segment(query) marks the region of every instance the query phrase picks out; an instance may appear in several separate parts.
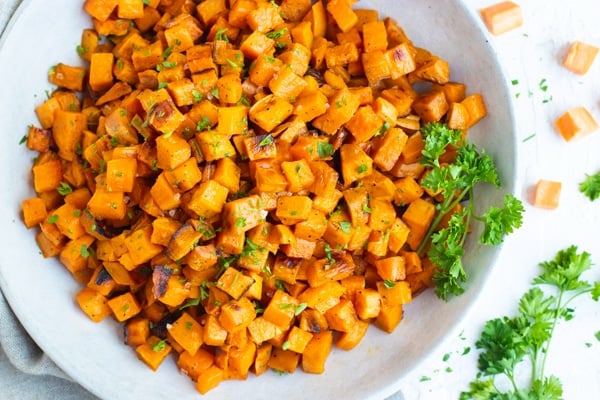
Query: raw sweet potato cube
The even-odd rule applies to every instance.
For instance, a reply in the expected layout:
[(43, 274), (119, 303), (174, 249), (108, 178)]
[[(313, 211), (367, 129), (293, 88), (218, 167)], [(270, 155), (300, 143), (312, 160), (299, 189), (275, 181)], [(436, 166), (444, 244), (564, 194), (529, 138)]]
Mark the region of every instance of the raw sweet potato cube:
[(586, 108), (581, 106), (570, 109), (555, 121), (555, 125), (558, 131), (565, 141), (570, 141), (574, 139), (588, 134), (598, 129), (598, 124), (596, 121)]
[(490, 32), (496, 36), (516, 28), (522, 25), (523, 19), (521, 8), (519, 5), (511, 1), (503, 1), (484, 8), (479, 11), (485, 24)]
[(533, 197), (533, 205), (540, 208), (550, 209), (554, 209), (559, 206), (560, 196), (562, 186), (562, 182), (540, 179), (536, 184), (534, 188)]
[(579, 41), (574, 41), (571, 45), (563, 61), (563, 66), (573, 72), (582, 75), (588, 72), (593, 63), (595, 58), (598, 54), (599, 48), (595, 46)]

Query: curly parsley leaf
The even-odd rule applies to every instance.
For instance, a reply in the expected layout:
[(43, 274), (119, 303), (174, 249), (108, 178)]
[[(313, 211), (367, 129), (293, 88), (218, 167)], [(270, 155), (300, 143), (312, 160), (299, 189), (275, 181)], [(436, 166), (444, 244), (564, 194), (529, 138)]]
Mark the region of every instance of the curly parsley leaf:
[(421, 164), (432, 167), (439, 167), (440, 165), (439, 159), (446, 151), (447, 145), (460, 145), (463, 140), (462, 132), (459, 130), (451, 129), (440, 123), (434, 122), (426, 125), (420, 130), (424, 138), (424, 148), (422, 152)]
[(513, 196), (507, 195), (504, 198), (504, 204), (503, 208), (492, 207), (484, 214), (482, 219), (484, 223), (484, 230), (480, 238), (480, 242), (484, 244), (495, 245), (502, 243), (504, 236), (513, 232), (514, 229), (522, 226), (522, 215), (524, 211), (523, 204)]
[[(474, 144), (465, 140), (461, 131), (450, 129), (447, 125), (440, 123), (428, 123), (422, 127), (421, 132), (423, 136), (424, 146), (420, 163), (430, 168), (420, 183), (424, 188), (438, 194), (444, 199), (436, 207), (436, 216), (430, 225), (417, 251), (422, 256), (427, 249), (427, 255), (436, 266), (436, 272), (433, 278), (438, 296), (445, 300), (451, 295), (460, 295), (464, 290), (461, 285), (468, 279), (462, 264), (463, 248), (472, 219), (477, 220), (484, 224), (484, 230), (479, 240), (482, 244), (497, 245), (503, 241), (504, 236), (521, 226), (524, 209), (522, 202), (511, 195), (504, 196), (504, 204), (502, 208), (492, 207), (481, 216), (475, 215), (474, 202), (474, 187), (481, 182), (500, 187), (500, 180), (492, 157), (483, 150), (479, 150)], [(439, 161), (447, 152), (450, 147), (457, 154), (453, 161)], [(448, 226), (440, 230), (439, 224), (450, 215)]]
[(543, 273), (533, 280), (535, 284), (543, 284), (555, 286), (563, 291), (584, 290), (590, 290), (591, 286), (588, 282), (580, 280), (581, 274), (590, 269), (592, 264), (590, 254), (586, 252), (577, 253), (577, 246), (571, 246), (558, 252), (554, 260), (543, 262), (539, 265), (543, 269)]
[[(595, 302), (600, 298), (600, 282), (589, 283), (581, 279), (581, 275), (591, 268), (591, 256), (586, 252), (579, 253), (575, 245), (558, 252), (553, 260), (540, 263), (542, 271), (538, 277), (533, 280), (531, 288), (520, 298), (517, 316), (497, 318), (486, 322), (476, 346), (480, 351), (478, 365), (480, 373), (474, 381), (469, 384), (469, 390), (461, 393), (460, 400), (475, 399), (562, 399), (563, 393), (562, 383), (557, 376), (545, 376), (545, 366), (552, 337), (560, 320), (569, 321), (573, 316), (574, 310), (568, 304), (577, 297), (588, 293)], [(531, 371), (529, 382), (524, 383), (523, 374), (516, 375), (515, 371), (524, 363), (529, 364)], [(507, 378), (512, 388), (504, 392), (500, 391), (496, 385), (496, 379), (500, 376)]]
[(596, 200), (596, 199), (600, 198), (600, 171), (596, 173), (591, 175), (586, 174), (586, 179), (579, 184), (579, 190), (585, 195), (592, 201)]
[(466, 238), (467, 232), (464, 225), (464, 220), (468, 211), (465, 209), (454, 214), (449, 218), (448, 227), (440, 230), (432, 235), (430, 248), (428, 252), (428, 256), (434, 265), (441, 266), (436, 271), (433, 277), (433, 281), (436, 286), (436, 294), (441, 298), (446, 300), (449, 294), (456, 296), (464, 292), (462, 285), (466, 280), (467, 276), (462, 263), (462, 257), (464, 253), (463, 243)]

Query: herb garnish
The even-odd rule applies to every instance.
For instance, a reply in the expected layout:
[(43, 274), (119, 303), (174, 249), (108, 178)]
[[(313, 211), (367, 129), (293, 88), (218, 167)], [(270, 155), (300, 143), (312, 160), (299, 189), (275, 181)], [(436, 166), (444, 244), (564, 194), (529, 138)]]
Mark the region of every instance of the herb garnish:
[[(523, 203), (512, 195), (505, 195), (503, 208), (492, 207), (482, 215), (475, 215), (473, 190), (477, 183), (490, 183), (499, 188), (500, 182), (492, 157), (483, 150), (479, 151), (474, 144), (464, 139), (461, 131), (448, 128), (444, 123), (428, 123), (420, 130), (425, 140), (420, 163), (432, 168), (422, 182), (422, 186), (440, 194), (443, 199), (436, 207), (437, 213), (417, 251), (422, 256), (426, 248), (430, 244), (427, 254), (437, 269), (433, 279), (436, 286), (436, 295), (445, 300), (451, 295), (460, 295), (465, 291), (461, 284), (468, 279), (462, 264), (463, 246), (467, 237), (471, 220), (478, 220), (484, 224), (484, 230), (478, 241), (483, 244), (498, 245), (503, 241), (503, 237), (522, 225)], [(447, 146), (453, 146), (457, 153), (455, 160), (447, 164), (441, 163), (439, 159), (445, 153)], [(452, 214), (447, 227), (438, 230), (440, 223), (446, 215), (452, 212), (458, 204), (466, 202), (461, 210)]]
[[(476, 380), (470, 383), (469, 391), (461, 393), (460, 399), (562, 399), (563, 387), (559, 378), (552, 375), (546, 377), (545, 368), (552, 337), (560, 320), (568, 321), (574, 317), (574, 310), (568, 306), (577, 297), (589, 294), (595, 302), (600, 298), (600, 281), (590, 283), (581, 279), (581, 275), (592, 266), (590, 254), (586, 252), (578, 253), (576, 245), (569, 248), (559, 251), (553, 260), (540, 263), (543, 272), (533, 280), (533, 287), (520, 298), (518, 310), (520, 315), (512, 318), (506, 316), (487, 321), (475, 346), (482, 351), (479, 356), (478, 366), (480, 371)], [(515, 372), (524, 362), (531, 366), (531, 376), (529, 384), (524, 386), (516, 379), (522, 375)], [(511, 389), (503, 393), (496, 384), (496, 377), (504, 375), (509, 380)]]
[(600, 170), (596, 173), (591, 175), (586, 174), (586, 178), (579, 185), (579, 190), (592, 201), (597, 200), (600, 196)]

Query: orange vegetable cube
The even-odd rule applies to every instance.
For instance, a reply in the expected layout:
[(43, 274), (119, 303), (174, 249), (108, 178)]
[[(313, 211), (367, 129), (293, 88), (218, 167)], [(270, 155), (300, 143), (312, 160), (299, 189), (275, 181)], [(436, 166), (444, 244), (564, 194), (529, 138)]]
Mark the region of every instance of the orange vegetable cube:
[(78, 292), (76, 296), (76, 300), (81, 309), (95, 322), (99, 322), (108, 316), (112, 314), (112, 309), (108, 306), (106, 297), (93, 289), (85, 287)]
[(188, 207), (201, 217), (209, 218), (220, 213), (222, 210), (227, 198), (228, 193), (228, 189), (214, 180), (209, 180), (204, 182), (203, 182), (195, 189), (189, 202)]
[(114, 59), (114, 55), (111, 53), (93, 53), (90, 59), (89, 82), (90, 88), (95, 91), (104, 91), (111, 87), (113, 83), (113, 72), (112, 74)]
[(398, 160), (408, 140), (408, 137), (402, 129), (394, 127), (395, 128), (390, 128), (386, 131), (373, 156), (373, 163), (383, 171), (388, 171), (392, 169)]
[(381, 298), (379, 293), (377, 290), (369, 288), (363, 288), (365, 289), (360, 289), (356, 292), (354, 302), (356, 312), (359, 318), (363, 320), (367, 320), (375, 317), (379, 314), (381, 305)]
[(280, 290), (276, 290), (264, 311), (263, 316), (266, 320), (274, 324), (284, 331), (288, 329), (295, 315), (296, 309), (299, 303), (298, 299), (297, 299)]
[(93, 17), (101, 21), (107, 20), (117, 6), (119, 2), (118, 0), (107, 0), (109, 1), (101, 0), (85, 0), (83, 7), (86, 12)]
[(242, 297), (254, 282), (253, 278), (234, 268), (227, 268), (219, 278), (217, 282), (219, 289), (230, 295), (233, 298), (237, 300)]
[(271, 357), (268, 362), (268, 366), (272, 369), (283, 372), (292, 373), (296, 370), (298, 365), (300, 361), (300, 354), (292, 351), (288, 351), (278, 347), (273, 347)]
[[(358, 49), (355, 43), (351, 42), (346, 42), (329, 48), (325, 55), (325, 62), (328, 68), (332, 69), (330, 68), (345, 66), (358, 60), (359, 60), (359, 54)], [(343, 86), (338, 86), (339, 89)]]
[(85, 232), (84, 228), (80, 222), (81, 210), (69, 203), (65, 203), (51, 213), (51, 218), (55, 219), (55, 225), (61, 233), (70, 239), (76, 239), (82, 236)]
[(469, 115), (469, 120), (468, 127), (470, 127), (477, 123), (480, 120), (487, 115), (487, 110), (482, 94), (475, 93), (466, 97), (466, 98), (461, 101), (461, 104), (466, 108)]
[(383, 51), (387, 50), (388, 45), (387, 36), (387, 32), (383, 21), (376, 20), (367, 22), (362, 26), (362, 33), (364, 45), (364, 51), (367, 53), (373, 51)]
[(88, 209), (96, 218), (117, 219), (121, 219), (125, 217), (127, 209), (123, 192), (110, 192), (104, 189), (98, 188), (93, 194), (88, 203)]
[(156, 138), (157, 165), (160, 169), (167, 170), (173, 169), (179, 166), (189, 159), (191, 155), (191, 148), (187, 141), (180, 136), (174, 134), (172, 135), (162, 135)]
[(82, 137), (84, 131), (87, 127), (87, 118), (85, 114), (76, 112), (57, 110), (54, 115), (54, 121), (52, 129), (52, 136), (58, 148), (58, 155), (62, 158), (69, 161), (73, 161), (76, 156), (76, 148)]
[(32, 168), (34, 189), (38, 193), (46, 192), (58, 188), (62, 180), (62, 164), (60, 160), (48, 160), (47, 162), (35, 164)]
[[(201, 394), (205, 394), (212, 389), (218, 386), (225, 378), (225, 371), (215, 365), (211, 365), (211, 366), (204, 370), (199, 372), (197, 380), (196, 388)], [(208, 1), (199, 4), (199, 6), (203, 4), (208, 3)]]
[(284, 67), (275, 73), (268, 86), (271, 91), (275, 96), (292, 101), (296, 99), (307, 85), (307, 82), (300, 76), (293, 71), (292, 68)]
[(331, 351), (333, 343), (333, 331), (325, 330), (318, 333), (314, 333), (312, 338), (307, 345), (302, 355), (302, 370), (307, 373), (320, 374), (324, 372), (326, 361)]
[(228, 74), (220, 77), (217, 81), (218, 96), (219, 100), (225, 103), (230, 104), (234, 104), (240, 101), (243, 93), (242, 88), (241, 80), (239, 76), (235, 74)]
[(333, 18), (336, 23), (342, 32), (346, 32), (350, 30), (358, 21), (358, 17), (351, 7), (351, 3), (345, 0), (332, 0), (327, 2), (326, 8), (329, 13)]
[(388, 333), (392, 333), (401, 321), (403, 317), (403, 305), (394, 305), (382, 304), (380, 312), (376, 318), (374, 323), (376, 327)]
[(86, 69), (80, 67), (72, 66), (60, 63), (51, 68), (48, 74), (48, 79), (50, 83), (70, 90), (81, 92), (84, 86), (84, 80), (87, 73)]
[(106, 179), (107, 191), (133, 192), (136, 175), (137, 167), (137, 160), (133, 158), (123, 158), (121, 159), (115, 159), (109, 160), (106, 164)]
[(199, 322), (194, 319), (190, 314), (184, 311), (178, 319), (170, 325), (166, 326), (170, 335), (189, 355), (194, 356), (202, 344), (203, 342), (203, 329)]
[(346, 187), (358, 180), (371, 174), (372, 172), (373, 161), (358, 144), (345, 143), (340, 149), (340, 154), (342, 166), (342, 173), (344, 184)]
[(154, 371), (158, 369), (160, 365), (172, 351), (172, 347), (167, 342), (155, 336), (151, 336), (145, 343), (137, 347), (136, 350), (137, 356), (149, 367)]
[(296, 223), (294, 227), (294, 234), (298, 239), (302, 239), (310, 241), (315, 241), (323, 236), (327, 228), (328, 222), (326, 216), (321, 210), (313, 209), (306, 220)]
[(210, 315), (210, 314), (205, 317), (204, 323), (203, 340), (206, 345), (213, 346), (220, 346), (224, 344), (227, 336), (229, 332), (223, 328), (218, 319), (215, 315)]
[(150, 225), (134, 231), (125, 238), (124, 244), (129, 254), (134, 265), (141, 265), (151, 260), (155, 256), (161, 253), (164, 247), (153, 243), (151, 239), (152, 231), (152, 226)]
[(390, 49), (385, 52), (384, 55), (388, 65), (391, 79), (397, 79), (415, 70), (416, 68), (416, 62), (410, 47), (409, 43), (401, 43)]
[(261, 3), (259, 7), (249, 12), (246, 21), (248, 25), (253, 31), (268, 32), (283, 24), (283, 20), (280, 14), (278, 7), (268, 3)]
[(255, 171), (254, 178), (258, 192), (280, 192), (285, 191), (288, 185), (288, 182), (278, 166), (274, 165), (258, 165)]
[[(182, 280), (181, 276), (175, 275), (171, 275), (168, 279), (166, 285), (162, 287), (154, 285), (154, 296), (162, 303), (171, 307), (178, 307), (189, 297), (190, 289)], [(154, 272), (157, 272), (156, 266)], [(163, 287), (164, 291), (161, 290)]]
[(408, 238), (408, 243), (412, 250), (417, 249), (426, 231), (433, 220), (435, 213), (435, 206), (423, 199), (416, 199), (415, 201), (411, 202), (403, 214), (402, 219), (410, 228), (410, 232)]
[(312, 200), (307, 196), (301, 196), (295, 195), (293, 196), (282, 196), (277, 199), (277, 204), (276, 215), (285, 225), (291, 225), (306, 219), (308, 218), (312, 209)]
[(291, 192), (297, 192), (308, 189), (311, 187), (315, 180), (314, 176), (307, 161), (303, 159), (296, 161), (285, 161), (281, 163), (281, 168), (289, 184), (287, 189)]
[(112, 298), (107, 301), (108, 306), (110, 307), (116, 319), (120, 322), (126, 321), (141, 312), (141, 306), (137, 300), (131, 292), (127, 292), (123, 294)]
[[(413, 101), (411, 106), (413, 111), (425, 122), (433, 122), (440, 121), (445, 114), (447, 113), (449, 106), (446, 100), (444, 93), (439, 91), (433, 91), (421, 95)], [(474, 116), (473, 120), (475, 120)]]
[(370, 324), (368, 321), (358, 320), (356, 324), (354, 324), (351, 330), (347, 332), (342, 332), (339, 337), (336, 343), (336, 347), (345, 350), (350, 350), (357, 346), (367, 333)]
[(46, 206), (44, 202), (40, 197), (34, 197), (24, 200), (21, 205), (23, 216), (23, 220), (27, 229), (37, 225), (47, 218), (47, 211)]
[(150, 320), (146, 318), (139, 317), (135, 317), (127, 321), (127, 322), (124, 326), (124, 332), (125, 342), (130, 346), (138, 346), (145, 343), (150, 335)]
[(552, 181), (543, 179), (539, 179), (534, 188), (533, 195), (533, 205), (540, 208), (551, 209), (556, 209), (559, 205), (560, 195), (562, 187), (562, 183), (557, 181)]
[(250, 322), (256, 318), (256, 313), (254, 305), (249, 299), (243, 297), (238, 300), (233, 300), (225, 304), (221, 308), (221, 312), (218, 318), (219, 322), (227, 332), (234, 332), (241, 329), (245, 329), (250, 323)]
[(494, 35), (498, 35), (514, 29), (522, 25), (523, 19), (521, 7), (517, 4), (511, 1), (503, 1), (484, 8), (479, 11), (485, 24), (489, 31)]
[(199, 168), (197, 159), (194, 157), (190, 157), (179, 166), (171, 170), (167, 170), (163, 172), (166, 179), (177, 191), (186, 191), (191, 189), (196, 186), (196, 184), (200, 182), (202, 178), (202, 173)]
[(329, 327), (334, 330), (341, 332), (347, 332), (352, 330), (358, 321), (358, 318), (352, 302), (346, 299), (342, 299), (339, 303), (335, 305), (326, 311), (325, 314)]
[(294, 325), (290, 330), (287, 336), (286, 340), (283, 344), (284, 350), (292, 351), (298, 353), (303, 353), (310, 340), (312, 339), (313, 335), (312, 333), (299, 328)]
[(316, 91), (304, 94), (303, 93), (298, 97), (294, 103), (293, 114), (298, 116), (303, 121), (307, 122), (325, 113), (328, 107), (328, 98), (320, 91)]
[(555, 121), (555, 125), (558, 131), (565, 141), (570, 141), (574, 139), (588, 134), (598, 129), (598, 124), (596, 121), (586, 108), (581, 106), (570, 109)]
[(175, 188), (169, 182), (166, 177), (166, 173), (162, 172), (156, 179), (150, 190), (152, 198), (160, 210), (166, 211), (177, 208), (181, 203), (180, 195)]
[(582, 75), (587, 73), (599, 51), (598, 47), (579, 41), (574, 41), (571, 45), (563, 61), (563, 66), (573, 72)]
[(214, 362), (214, 356), (209, 351), (199, 348), (194, 355), (192, 355), (186, 351), (181, 352), (177, 360), (177, 366), (189, 376), (192, 380), (197, 381), (199, 374), (210, 367)]
[(361, 142), (365, 142), (371, 139), (375, 135), (376, 135), (383, 125), (383, 120), (378, 116), (370, 105), (366, 105), (358, 108), (358, 110), (346, 125), (346, 128), (350, 131), (357, 141)]
[(405, 261), (404, 257), (400, 256), (394, 256), (378, 260), (374, 263), (378, 274), (383, 280), (391, 281), (395, 281), (404, 280), (406, 275), (406, 268)]
[(275, 127), (279, 125), (293, 113), (293, 105), (287, 100), (281, 97), (270, 94), (261, 99), (252, 105), (249, 112), (249, 119), (267, 132), (272, 131)]
[(329, 102), (330, 106), (324, 114), (319, 116), (313, 120), (313, 126), (330, 135), (332, 135), (344, 124), (350, 120), (357, 110), (360, 104), (360, 100), (357, 95), (351, 92), (346, 87), (338, 91), (331, 97)]
[(281, 328), (277, 325), (268, 320), (261, 316), (259, 316), (252, 321), (248, 326), (248, 331), (252, 339), (256, 344), (260, 344), (276, 337), (282, 333)]
[(168, 243), (168, 244), (165, 250), (165, 255), (174, 261), (180, 260), (188, 254), (196, 245), (202, 237), (202, 233), (195, 228), (190, 222), (186, 222), (174, 232)]

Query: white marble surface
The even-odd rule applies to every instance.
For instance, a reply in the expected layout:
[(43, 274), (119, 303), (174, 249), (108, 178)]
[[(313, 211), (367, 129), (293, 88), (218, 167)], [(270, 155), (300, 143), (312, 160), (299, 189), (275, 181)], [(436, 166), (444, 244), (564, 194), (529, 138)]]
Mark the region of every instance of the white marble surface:
[[(567, 143), (557, 133), (553, 126), (553, 121), (570, 107), (585, 106), (596, 120), (600, 122), (600, 59), (596, 59), (588, 73), (582, 76), (569, 72), (561, 64), (568, 47), (574, 39), (600, 46), (600, 10), (597, 0), (580, 0), (568, 2), (557, 0), (520, 0), (524, 17), (523, 27), (489, 39), (497, 52), (506, 72), (508, 82), (515, 80), (519, 84), (511, 85), (516, 113), (520, 176), (516, 194), (525, 202), (526, 208), (523, 227), (509, 238), (495, 266), (490, 282), (461, 329), (405, 380), (402, 391), (406, 400), (431, 400), (457, 399), (460, 393), (477, 374), (477, 352), (474, 345), (486, 320), (497, 317), (515, 315), (518, 300), (529, 287), (532, 278), (539, 274), (538, 262), (553, 259), (557, 251), (573, 244), (590, 253), (595, 265), (585, 277), (589, 280), (600, 280), (600, 199), (592, 203), (579, 192), (578, 185), (586, 175), (600, 171), (600, 130), (578, 140)], [(593, 335), (600, 330), (600, 304), (582, 298), (575, 302), (575, 319), (559, 325), (550, 349), (547, 372), (557, 375), (563, 383), (565, 399), (600, 399), (600, 342)], [(536, 209), (529, 203), (530, 189), (539, 178), (561, 181), (563, 185), (559, 209), (554, 210)], [(466, 4), (476, 10), (495, 2), (486, 0), (467, 0)], [(542, 91), (540, 83), (544, 78), (548, 90)], [(466, 348), (471, 348), (467, 355), (462, 355)]]

